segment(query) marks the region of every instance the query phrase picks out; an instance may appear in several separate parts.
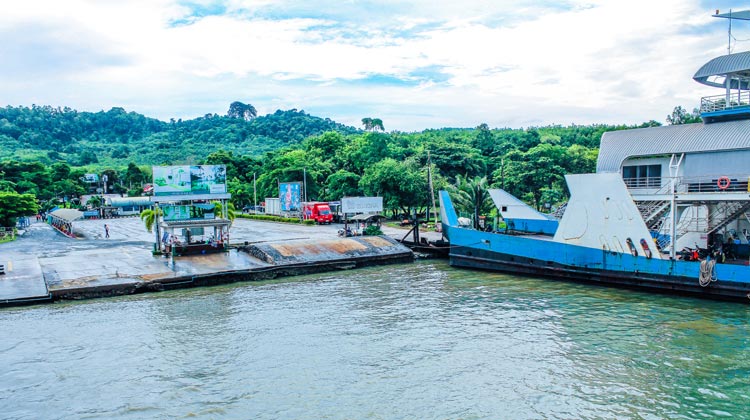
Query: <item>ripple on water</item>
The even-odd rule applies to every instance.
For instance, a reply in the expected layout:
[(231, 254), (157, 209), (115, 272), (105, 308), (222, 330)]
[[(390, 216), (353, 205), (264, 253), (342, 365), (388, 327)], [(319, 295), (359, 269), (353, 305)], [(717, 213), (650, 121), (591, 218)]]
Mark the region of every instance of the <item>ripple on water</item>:
[(422, 262), (414, 264), (382, 267), (263, 282), (0, 311), (0, 329), (5, 337), (0, 347), (0, 410), (6, 418), (409, 418), (687, 418), (744, 417), (750, 389), (746, 380), (750, 367), (747, 306), (652, 295), (613, 289), (449, 268), (443, 262)]

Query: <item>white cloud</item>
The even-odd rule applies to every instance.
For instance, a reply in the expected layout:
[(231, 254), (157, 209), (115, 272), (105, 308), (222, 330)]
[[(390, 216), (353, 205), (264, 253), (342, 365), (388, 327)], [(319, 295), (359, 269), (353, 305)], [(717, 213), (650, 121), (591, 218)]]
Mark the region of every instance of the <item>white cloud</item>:
[[(708, 11), (689, 1), (573, 1), (544, 8), (531, 3), (477, 1), (453, 2), (415, 1), (311, 3), (232, 0), (223, 4), (192, 1), (193, 8), (170, 1), (18, 1), (0, 16), (0, 35), (16, 47), (0, 47), (10, 64), (1, 69), (0, 97), (12, 104), (66, 105), (91, 111), (116, 105), (161, 118), (198, 116), (210, 112), (223, 113), (233, 99), (252, 103), (261, 112), (272, 112), (277, 108), (298, 108), (356, 126), (364, 115), (381, 117), (389, 129), (409, 130), (447, 126), (522, 126), (552, 123), (636, 123), (651, 119), (662, 120), (676, 104), (691, 108), (707, 90), (689, 79), (701, 64), (721, 52), (723, 36)], [(38, 72), (39, 63), (46, 68), (60, 70)], [(33, 82), (24, 78), (33, 73)]]

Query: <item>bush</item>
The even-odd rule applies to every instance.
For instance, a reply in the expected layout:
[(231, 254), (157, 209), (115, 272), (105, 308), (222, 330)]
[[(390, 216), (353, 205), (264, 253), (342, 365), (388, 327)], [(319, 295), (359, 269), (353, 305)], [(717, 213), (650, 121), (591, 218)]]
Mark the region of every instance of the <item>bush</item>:
[(383, 233), (380, 228), (380, 227), (375, 225), (371, 225), (366, 227), (363, 232), (364, 235), (370, 235), (372, 236), (383, 235)]
[(298, 224), (302, 223), (301, 219), (297, 218), (292, 218), (269, 215), (247, 214), (239, 213), (241, 214), (236, 214), (236, 218), (240, 218), (257, 220), (287, 223), (294, 223)]
[(306, 225), (315, 225), (316, 223), (316, 221), (312, 219), (307, 219), (302, 222), (302, 223)]

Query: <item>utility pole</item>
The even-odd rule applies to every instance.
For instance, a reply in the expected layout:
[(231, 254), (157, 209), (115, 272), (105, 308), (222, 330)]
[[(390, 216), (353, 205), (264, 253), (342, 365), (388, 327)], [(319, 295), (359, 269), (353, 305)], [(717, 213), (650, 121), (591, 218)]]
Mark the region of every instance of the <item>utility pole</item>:
[(307, 202), (307, 195), (306, 176), (306, 168), (303, 168), (303, 177), (304, 195), (304, 201)]
[(253, 176), (254, 196), (254, 212), (257, 213), (257, 190), (256, 173), (254, 173)]
[[(435, 220), (436, 224), (438, 220), (437, 209), (435, 201), (433, 184), (431, 172), (431, 159), (429, 150), (427, 151), (428, 161), (428, 181), (432, 205), (432, 209), (434, 213)], [(427, 217), (429, 223), (429, 211)]]

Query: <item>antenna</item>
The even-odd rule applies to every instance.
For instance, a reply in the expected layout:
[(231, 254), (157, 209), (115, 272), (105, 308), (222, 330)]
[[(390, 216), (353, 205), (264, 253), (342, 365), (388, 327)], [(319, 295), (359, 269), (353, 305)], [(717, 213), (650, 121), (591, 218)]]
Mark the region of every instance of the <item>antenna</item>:
[(731, 54), (732, 28), (732, 20), (741, 20), (750, 21), (750, 10), (734, 12), (730, 9), (728, 13), (722, 13), (717, 9), (713, 17), (724, 18), (728, 19), (728, 54)]

